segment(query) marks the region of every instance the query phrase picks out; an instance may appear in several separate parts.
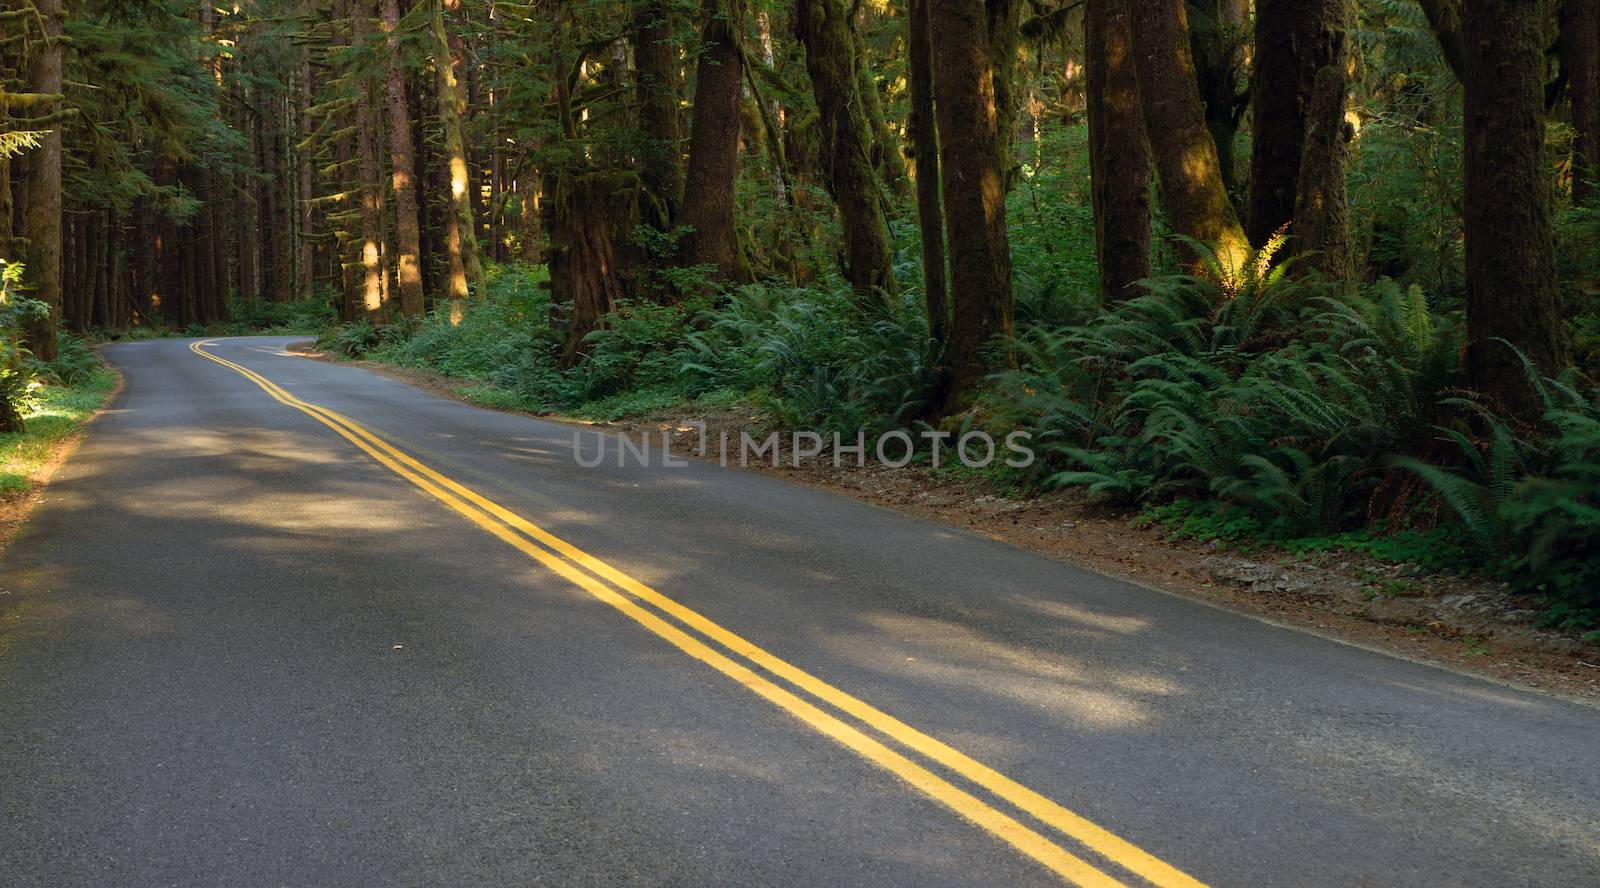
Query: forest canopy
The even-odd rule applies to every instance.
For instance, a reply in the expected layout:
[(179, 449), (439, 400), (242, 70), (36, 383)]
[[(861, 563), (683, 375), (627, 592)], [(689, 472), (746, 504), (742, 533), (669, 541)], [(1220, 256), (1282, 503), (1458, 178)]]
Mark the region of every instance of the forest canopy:
[(0, 430), (21, 424), (30, 386), (95, 337), (288, 329), (321, 333), (328, 347), (470, 379), (500, 406), (609, 415), (684, 405), (750, 404), (769, 425), (832, 432), (930, 427), (1029, 431), (1045, 459), (995, 480), (1014, 492), (1069, 487), (1202, 533), (1391, 550), (1505, 578), (1568, 627), (1594, 626), (1600, 588), (1600, 11), (1588, 0), (565, 0), (0, 0), (0, 405)]

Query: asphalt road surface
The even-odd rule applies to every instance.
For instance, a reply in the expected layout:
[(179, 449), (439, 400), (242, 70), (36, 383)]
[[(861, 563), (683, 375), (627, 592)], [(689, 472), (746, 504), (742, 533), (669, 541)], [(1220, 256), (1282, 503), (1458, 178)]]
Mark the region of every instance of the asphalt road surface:
[(128, 380), (0, 563), (0, 885), (1147, 885), (1600, 886), (1600, 712), (1303, 634), (1075, 569), (973, 536), (762, 476), (710, 464), (579, 467), (574, 441), (593, 459), (597, 434), (460, 404), (363, 371), (286, 355), (284, 338), (130, 342), (105, 349)]

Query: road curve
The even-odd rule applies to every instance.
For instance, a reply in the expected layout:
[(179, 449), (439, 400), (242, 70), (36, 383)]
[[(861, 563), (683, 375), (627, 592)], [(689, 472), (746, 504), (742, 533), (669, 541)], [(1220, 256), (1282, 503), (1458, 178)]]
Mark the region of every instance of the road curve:
[(595, 454), (597, 434), (462, 405), (366, 372), (287, 355), (283, 337), (209, 341), (154, 340), (106, 347), (128, 384), (47, 492), (46, 501), (0, 563), (0, 885), (1060, 885), (1600, 885), (1600, 712), (1328, 641), (1088, 573), (962, 533), (765, 477), (705, 463), (579, 467), (574, 442)]

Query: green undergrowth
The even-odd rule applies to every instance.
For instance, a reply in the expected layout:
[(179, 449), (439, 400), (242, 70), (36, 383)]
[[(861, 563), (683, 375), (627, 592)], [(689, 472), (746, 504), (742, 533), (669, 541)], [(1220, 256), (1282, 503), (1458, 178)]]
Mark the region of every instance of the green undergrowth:
[(116, 387), (119, 377), (80, 341), (63, 337), (60, 357), (56, 362), (38, 365), (36, 379), (38, 386), (31, 391), (23, 411), (24, 432), (0, 434), (0, 493), (11, 494), (28, 490), (38, 474), (50, 461), (58, 444), (74, 433), (105, 404)]

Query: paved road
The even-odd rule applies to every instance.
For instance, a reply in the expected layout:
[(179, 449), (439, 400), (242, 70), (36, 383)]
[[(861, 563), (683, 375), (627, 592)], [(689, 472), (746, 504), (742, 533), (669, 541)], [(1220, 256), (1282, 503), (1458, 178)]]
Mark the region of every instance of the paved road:
[(192, 352), (187, 341), (150, 341), (107, 348), (128, 381), (0, 565), (0, 885), (1049, 885), (1053, 884), (1600, 886), (1600, 712), (1319, 639), (1087, 573), (974, 537), (761, 476), (704, 465), (577, 468), (571, 428), (464, 406), (368, 373), (284, 355), (284, 339), (229, 339), (206, 346), (231, 367)]

